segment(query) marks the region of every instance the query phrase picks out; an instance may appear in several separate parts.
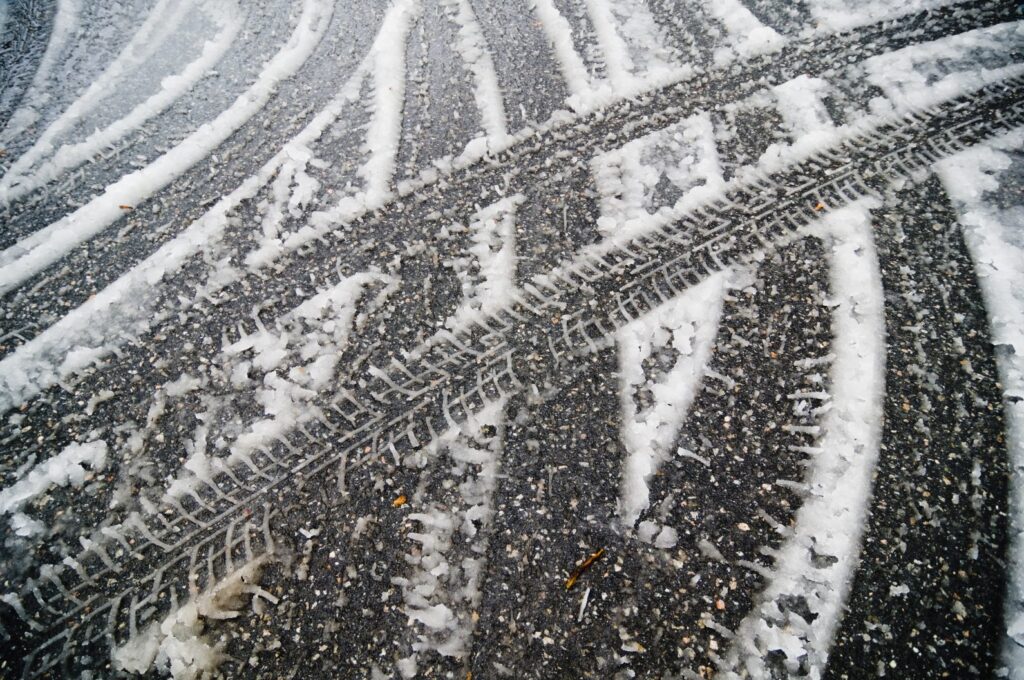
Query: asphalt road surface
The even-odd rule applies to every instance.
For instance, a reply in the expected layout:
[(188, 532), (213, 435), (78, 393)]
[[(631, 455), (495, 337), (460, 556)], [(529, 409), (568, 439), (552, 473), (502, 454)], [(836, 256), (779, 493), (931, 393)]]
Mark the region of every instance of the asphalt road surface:
[(780, 0), (222, 0), (0, 0), (0, 676), (14, 678), (938, 678), (1024, 678), (1024, 21), (1015, 2)]

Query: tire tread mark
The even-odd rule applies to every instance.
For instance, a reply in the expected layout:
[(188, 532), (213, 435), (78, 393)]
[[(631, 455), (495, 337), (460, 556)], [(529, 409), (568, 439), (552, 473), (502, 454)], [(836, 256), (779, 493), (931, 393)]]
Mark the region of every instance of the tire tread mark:
[[(551, 366), (568, 361), (572, 377), (575, 357), (590, 355), (611, 330), (661, 304), (660, 285), (676, 294), (714, 272), (749, 259), (765, 241), (777, 247), (819, 217), (818, 202), (835, 208), (863, 195), (924, 168), (936, 154), (944, 156), (1024, 123), (1024, 76), (984, 88), (898, 122), (886, 124), (776, 174), (755, 178), (754, 185), (803, 186), (803, 193), (789, 194), (764, 224), (751, 219), (738, 200), (751, 189), (743, 184), (712, 205), (658, 228), (633, 244), (601, 253), (589, 253), (546, 276), (538, 277), (513, 305), (515, 312), (500, 311), (477, 320), (471, 328), (457, 333), (439, 333), (430, 343), (409, 353), (402, 370), (371, 377), (364, 401), (342, 388), (321, 414), (330, 421), (343, 403), (359, 427), (346, 432), (340, 417), (332, 423), (344, 433), (336, 443), (304, 456), (301, 446), (279, 444), (279, 457), (265, 456), (285, 472), (260, 486), (234, 487), (248, 492), (218, 513), (194, 493), (196, 502), (214, 516), (202, 520), (179, 501), (167, 509), (179, 516), (167, 524), (169, 533), (180, 530), (182, 517), (196, 525), (172, 543), (161, 538), (160, 551), (177, 554), (146, 573), (115, 579), (114, 592), (107, 592), (97, 581), (117, 570), (103, 547), (95, 540), (72, 562), (80, 567), (52, 575), (77, 573), (82, 581), (70, 587), (51, 586), (49, 598), (38, 594), (47, 585), (31, 579), (25, 587), (41, 599), (41, 609), (25, 617), (45, 631), (61, 630), (34, 651), (23, 675), (33, 678), (65, 660), (81, 629), (86, 626), (85, 645), (114, 634), (107, 625), (96, 634), (94, 620), (104, 612), (117, 619), (113, 604), (145, 587), (158, 594), (174, 586), (170, 570), (180, 564), (192, 546), (187, 573), (190, 593), (198, 592), (196, 564), (200, 551), (206, 549), (206, 588), (224, 573), (222, 554), (233, 549), (229, 528), (234, 515), (300, 474), (305, 479), (330, 471), (340, 458), (369, 447), (369, 452), (352, 464), (360, 464), (405, 439), (414, 447), (482, 408), (486, 402), (552, 378)], [(252, 549), (256, 555), (273, 552), (269, 506), (264, 506), (262, 522), (264, 546)], [(510, 345), (505, 335), (527, 323), (534, 332), (529, 346)], [(461, 371), (446, 372), (451, 378), (432, 378), (451, 355), (459, 357)], [(580, 305), (587, 313), (565, 312), (566, 299), (596, 300), (596, 309)], [(54, 618), (44, 612), (67, 602), (63, 589), (78, 599)], [(693, 239), (694, 251), (681, 251), (674, 235)], [(623, 285), (637, 265), (646, 265), (645, 272)], [(81, 565), (98, 562), (93, 576)], [(44, 652), (62, 639), (66, 640), (57, 651)], [(922, 127), (934, 134), (919, 142)], [(523, 359), (530, 354), (539, 359), (531, 365)], [(638, 250), (650, 261), (637, 263)], [(413, 401), (407, 397), (408, 391), (422, 396)], [(819, 182), (827, 170), (833, 179)], [(853, 159), (839, 164), (829, 158)], [(140, 531), (141, 544), (150, 543)]]
[[(368, 238), (387, 240), (388, 232), (382, 231), (390, 222), (401, 221), (407, 201), (454, 205), (453, 194), (477, 193), (479, 183), (490, 183), (516, 167), (516, 179), (544, 172), (550, 162), (549, 154), (563, 152), (579, 155), (599, 151), (606, 137), (594, 134), (595, 124), (616, 130), (616, 143), (622, 144), (674, 122), (697, 111), (714, 109), (801, 74), (817, 75), (831, 68), (831, 63), (849, 64), (910, 45), (1017, 19), (1015, 8), (1009, 2), (981, 8), (962, 3), (928, 10), (827, 36), (788, 45), (776, 53), (748, 59), (726, 84), (721, 81), (721, 72), (712, 69), (694, 78), (670, 84), (601, 110), (576, 117), (574, 121), (536, 130), (509, 149), (490, 155), (464, 168), (403, 184), (387, 205), (365, 213), (328, 232), (347, 247)], [(52, 299), (55, 288), (68, 283), (50, 272), (44, 272), (25, 283), (31, 293), (22, 296), (17, 288), (9, 292), (11, 324), (32, 326), (9, 338), (0, 351), (5, 355), (44, 329), (36, 326), (33, 300), (38, 294)], [(306, 278), (310, 270), (310, 251), (303, 249), (285, 254), (274, 266), (281, 279)], [(93, 272), (93, 287), (107, 285), (120, 271)], [(170, 230), (149, 245), (155, 248), (178, 232)], [(277, 292), (289, 297), (295, 294), (282, 284)], [(35, 280), (40, 278), (50, 283), (37, 291)], [(63, 290), (62, 297), (77, 295), (77, 290)], [(263, 287), (279, 286), (273, 281), (261, 281)]]

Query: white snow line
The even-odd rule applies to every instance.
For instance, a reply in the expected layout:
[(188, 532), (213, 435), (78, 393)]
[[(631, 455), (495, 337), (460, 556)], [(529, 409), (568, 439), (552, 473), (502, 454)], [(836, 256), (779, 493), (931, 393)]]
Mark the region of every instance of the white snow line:
[(633, 86), (633, 59), (630, 55), (630, 50), (622, 36), (618, 32), (618, 23), (607, 0), (586, 0), (588, 13), (604, 58), (604, 66), (613, 87), (617, 89)]
[(101, 439), (84, 444), (73, 443), (67, 446), (59, 453), (36, 465), (20, 480), (13, 485), (0, 491), (0, 514), (9, 514), (19, 511), (28, 502), (55, 486), (63, 487), (70, 484), (78, 488), (85, 482), (84, 464), (89, 465), (94, 471), (102, 470), (106, 464), (107, 446)]
[[(160, 82), (161, 89), (136, 106), (126, 116), (91, 134), (84, 141), (54, 148), (53, 141), (112, 93), (129, 68), (137, 66), (149, 55), (136, 53), (142, 50), (150, 51), (163, 40), (181, 19), (189, 5), (183, 2), (166, 18), (163, 12), (151, 17), (129, 45), (90, 88), (50, 125), (38, 141), (15, 162), (0, 182), (0, 203), (9, 203), (55, 179), (62, 173), (92, 159), (97, 152), (120, 139), (163, 111), (186, 92), (221, 59), (236, 37), (242, 25), (240, 14), (226, 6), (216, 13), (220, 29), (215, 36), (204, 44), (200, 56), (175, 75), (168, 76)], [(52, 152), (54, 156), (33, 169), (33, 164)], [(160, 31), (154, 35), (154, 30), (159, 27)]]
[(497, 78), (497, 74), (482, 29), (468, 0), (447, 0), (443, 3), (448, 11), (448, 16), (458, 27), (458, 37), (456, 48), (460, 56), (468, 66), (474, 78), (474, 96), (487, 135), (498, 140), (504, 140), (508, 134), (504, 101)]
[(371, 74), (373, 85), (373, 116), (367, 131), (366, 146), (369, 152), (369, 158), (358, 172), (365, 182), (366, 202), (382, 202), (388, 197), (400, 140), (406, 79), (405, 62), (407, 36), (412, 23), (419, 14), (419, 2), (412, 0), (404, 0), (395, 4), (388, 18), (392, 20), (384, 22), (373, 46)]
[[(368, 128), (366, 146), (369, 151), (369, 157), (357, 173), (364, 179), (364, 189), (353, 195), (344, 197), (328, 210), (313, 213), (307, 226), (290, 235), (283, 243), (279, 240), (267, 240), (246, 258), (246, 264), (253, 268), (274, 260), (284, 251), (292, 250), (321, 235), (338, 224), (380, 207), (394, 196), (390, 189), (401, 132), (401, 122), (405, 76), (404, 71), (405, 45), (413, 20), (418, 16), (420, 8), (418, 0), (400, 0), (391, 6), (382, 23), (381, 28), (360, 68), (344, 89), (343, 96), (357, 97), (364, 76), (368, 71), (374, 82), (374, 103), (373, 116)], [(387, 86), (392, 79), (399, 84), (392, 87)]]
[[(276, 174), (292, 155), (300, 153), (321, 136), (349, 104), (357, 98), (372, 55), (368, 55), (331, 102), (314, 117), (312, 121), (257, 172), (218, 202), (180, 234), (94, 296), (0, 361), (0, 412), (15, 407), (109, 352), (132, 334), (142, 333), (151, 321), (153, 292), (163, 279), (177, 271), (192, 254), (205, 248), (218, 239), (227, 226), (229, 216), (243, 201), (253, 198)], [(275, 259), (283, 248), (279, 241), (268, 239), (245, 260), (251, 267)], [(349, 199), (354, 214), (374, 208), (361, 199)], [(385, 18), (385, 26), (403, 9), (396, 3)], [(226, 270), (222, 276), (210, 284), (214, 289), (235, 274)]]
[(966, 245), (977, 270), (978, 280), (988, 312), (993, 346), (1004, 349), (995, 355), (1003, 389), (1009, 471), (1009, 543), (1007, 575), (1008, 583), (1004, 607), (1006, 627), (1002, 650), (1002, 662), (1009, 670), (1009, 680), (1024, 680), (1024, 291), (1020, 288), (1024, 277), (1024, 245), (1019, 237), (1024, 220), (1024, 205), (1001, 209), (987, 200), (985, 194), (999, 187), (999, 173), (1010, 166), (1012, 160), (1003, 150), (1024, 148), (1024, 130), (1018, 130), (987, 144), (976, 147), (938, 163), (935, 169), (960, 214)]
[(81, 6), (80, 0), (58, 0), (53, 26), (48, 44), (25, 95), (23, 102), (14, 113), (0, 135), (0, 140), (12, 140), (22, 133), (38, 119), (38, 114), (35, 110), (35, 106), (44, 105), (49, 98), (45, 91), (45, 84), (71, 33), (77, 28)]
[[(720, 272), (676, 298), (621, 328), (616, 334), (616, 343), (619, 349), (620, 403), (623, 412), (621, 434), (627, 453), (623, 466), (619, 502), (619, 513), (625, 525), (632, 527), (643, 510), (649, 506), (648, 480), (655, 474), (662, 463), (671, 457), (677, 434), (699, 389), (706, 364), (710, 358), (719, 323), (729, 272)], [(664, 377), (656, 381), (649, 380), (643, 369), (643, 362), (658, 346), (673, 347), (680, 355)], [(654, 404), (643, 412), (638, 412), (633, 390), (645, 385), (653, 395)]]
[(807, 3), (811, 14), (820, 30), (832, 32), (846, 31), (857, 27), (944, 5), (951, 4), (949, 0), (906, 0), (896, 3), (885, 0), (861, 0), (857, 2), (849, 2), (849, 0), (811, 0)]
[(571, 95), (583, 98), (590, 93), (593, 88), (590, 76), (582, 59), (576, 50), (570, 25), (550, 0), (534, 0), (533, 9), (552, 48)]
[(321, 0), (303, 0), (302, 14), (286, 45), (266, 64), (253, 85), (213, 121), (203, 125), (172, 149), (144, 168), (123, 177), (73, 213), (29, 236), (0, 253), (0, 294), (8, 292), (27, 279), (51, 265), (76, 247), (99, 233), (123, 215), (122, 205), (135, 205), (145, 200), (177, 178), (222, 143), (263, 107), (281, 81), (292, 76), (300, 68), (322, 39), (332, 15), (333, 5), (324, 5)]
[[(779, 549), (773, 574), (752, 610), (737, 629), (737, 640), (728, 652), (726, 678), (770, 678), (762, 663), (769, 650), (781, 649), (792, 661), (807, 653), (811, 677), (820, 677), (844, 602), (847, 597), (858, 556), (871, 492), (872, 475), (879, 455), (884, 391), (884, 302), (880, 271), (871, 228), (869, 209), (878, 203), (873, 199), (863, 199), (828, 216), (815, 228), (831, 242), (830, 268), (831, 290), (839, 304), (832, 316), (835, 358), (830, 369), (834, 407), (822, 417), (821, 451), (813, 460), (808, 483), (810, 493), (798, 512), (794, 535)], [(785, 609), (774, 605), (781, 597), (802, 597), (816, 617), (812, 623), (788, 616)], [(836, 557), (836, 563), (822, 568), (813, 564), (811, 548), (815, 553)]]
[(605, 66), (610, 81), (616, 89), (631, 86), (633, 82), (633, 65), (627, 45), (617, 31), (616, 27), (617, 23), (607, 0), (586, 0), (587, 9), (604, 57)]

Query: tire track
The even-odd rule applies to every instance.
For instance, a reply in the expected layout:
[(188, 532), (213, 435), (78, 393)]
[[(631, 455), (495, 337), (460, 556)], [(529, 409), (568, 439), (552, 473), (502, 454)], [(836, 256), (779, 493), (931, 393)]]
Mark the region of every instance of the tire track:
[[(924, 183), (891, 193), (875, 217), (884, 284), (889, 293), (886, 308), (887, 362), (883, 440), (861, 557), (844, 617), (832, 649), (825, 678), (857, 678), (866, 672), (914, 677), (993, 677), (1000, 661), (999, 646), (1004, 628), (1001, 605), (1005, 587), (1008, 471), (1001, 394), (982, 298), (956, 215), (938, 180), (932, 175)], [(910, 215), (899, 207), (915, 199), (932, 210)]]
[[(619, 466), (623, 458), (616, 395), (607, 388), (618, 368), (608, 349), (599, 351), (585, 373), (551, 400), (530, 406), (531, 417), (513, 430), (502, 469), (506, 474), (495, 501), (496, 518), (488, 561), (491, 567), (471, 664), (474, 675), (484, 675), (498, 663), (515, 677), (608, 676), (628, 670), (643, 678), (665, 673), (707, 673), (724, 649), (771, 566), (770, 552), (783, 539), (760, 514), (785, 525), (801, 504), (797, 493), (775, 481), (800, 479), (806, 455), (798, 449), (814, 438), (790, 426), (813, 427), (816, 418), (794, 416), (788, 394), (809, 386), (805, 379), (823, 368), (810, 365), (794, 372), (793, 362), (827, 356), (831, 337), (826, 306), (827, 276), (818, 266), (823, 257), (821, 242), (812, 237), (784, 247), (759, 264), (751, 286), (729, 292), (708, 375), (675, 445), (697, 455), (675, 455), (651, 479), (651, 505), (641, 520), (674, 530), (676, 544), (666, 547), (622, 527), (617, 505)], [(573, 563), (597, 547), (605, 547), (609, 557), (588, 570), (585, 583), (570, 591), (556, 586)], [(596, 593), (584, 610), (583, 625), (572, 625), (583, 589), (592, 584)], [(707, 433), (725, 433), (712, 444)], [(746, 340), (769, 337), (764, 346)]]
[[(21, 101), (36, 69), (42, 59), (49, 30), (53, 23), (52, 10), (39, 0), (25, 0), (9, 3), (6, 8), (6, 22), (1, 25), (0, 42), (0, 131), (5, 127)], [(0, 167), (6, 166), (6, 158), (0, 157)]]
[[(767, 84), (782, 82), (798, 72), (819, 73), (841, 63), (855, 61), (921, 41), (1013, 19), (1014, 11), (1003, 7), (969, 10), (958, 8), (919, 13), (903, 19), (855, 30), (849, 33), (787, 47), (776, 55), (751, 60), (731, 85), (722, 87), (713, 72), (589, 115), (568, 126), (556, 126), (538, 134), (524, 136), (523, 141), (504, 152), (424, 186), (413, 185), (381, 210), (366, 214), (337, 229), (330, 216), (312, 221), (321, 225), (313, 233), (333, 233), (345, 242), (378, 240), (385, 243), (407, 242), (408, 222), (478, 195), (483, 187), (503, 186), (507, 172), (520, 162), (521, 166), (513, 175), (524, 183), (545, 171), (550, 158), (558, 154), (587, 155), (604, 144), (628, 141), (698, 109), (711, 109), (731, 101), (735, 101)], [(37, 323), (39, 306), (59, 298), (65, 310), (72, 308), (175, 234), (173, 227), (154, 236), (148, 234), (142, 250), (130, 243), (119, 249), (106, 248), (104, 238), (92, 243), (82, 260), (65, 259), (56, 277), (47, 273), (27, 288), (8, 296), (8, 306), (2, 329), (6, 337), (2, 351), (9, 352), (44, 329)], [(310, 264), (303, 258), (291, 258), (278, 264), (284, 276), (306, 276)], [(118, 252), (117, 262), (98, 270), (91, 261), (112, 249)], [(66, 276), (79, 277), (82, 270), (90, 273), (90, 285), (83, 287), (70, 282)], [(334, 268), (335, 262), (323, 262), (321, 269)], [(381, 224), (395, 226), (382, 233)], [(406, 214), (411, 205), (416, 212)], [(390, 257), (384, 252), (376, 257)]]
[[(167, 378), (152, 373), (148, 367), (159, 364), (165, 356), (180, 354), (184, 345), (193, 344), (192, 353), (212, 351), (214, 346), (203, 345), (203, 337), (207, 332), (216, 337), (217, 331), (233, 334), (238, 320), (247, 318), (250, 310), (259, 306), (282, 310), (289, 309), (302, 299), (291, 281), (332, 279), (335, 275), (331, 270), (338, 266), (332, 258), (317, 266), (310, 265), (309, 257), (294, 257), (292, 265), (271, 279), (246, 279), (218, 296), (219, 300), (186, 306), (187, 317), (179, 317), (179, 324), (191, 317), (190, 325), (157, 332), (154, 344), (152, 334), (144, 345), (128, 346), (120, 358), (112, 358), (110, 364), (80, 384), (74, 394), (53, 389), (43, 401), (35, 401), (28, 412), (29, 420), (22, 430), (23, 444), (18, 445), (27, 457), (33, 451), (61, 445), (74, 430), (85, 432), (91, 427), (115, 420), (126, 410), (125, 400), (119, 397), (98, 406), (95, 415), (69, 428), (54, 428), (50, 423), (61, 421), (63, 414), (80, 410), (75, 404), (76, 399), (89, 400), (92, 395), (111, 391), (135, 402), (137, 389), (116, 376), (129, 375), (143, 377), (149, 372), (148, 382), (155, 388)], [(191, 299), (195, 294), (190, 281), (199, 279), (209, 264), (200, 259), (190, 271), (200, 272), (194, 276), (187, 271), (184, 285), (168, 286), (167, 296), (156, 308), (180, 308), (179, 299)], [(402, 252), (397, 248), (382, 250), (367, 262), (367, 253), (349, 253), (348, 258), (356, 261), (351, 265), (342, 265), (351, 273), (372, 264), (376, 260)], [(400, 213), (402, 220), (419, 224), (418, 214), (429, 223), (434, 219), (424, 210), (418, 213)], [(421, 312), (424, 322), (444, 316), (444, 310), (431, 306)], [(34, 424), (33, 431), (47, 433), (43, 441), (30, 434), (29, 424)], [(431, 267), (425, 262), (426, 267), (417, 277), (421, 280), (430, 275)], [(540, 269), (527, 260), (522, 268), (528, 272)], [(558, 181), (559, 174), (541, 170), (552, 181)], [(458, 240), (449, 245), (455, 253), (462, 247)], [(575, 205), (586, 205), (589, 199), (569, 205), (575, 215)], [(19, 436), (16, 431), (8, 440), (13, 446)], [(144, 419), (147, 406), (143, 405), (139, 418)], [(167, 445), (169, 452), (175, 439), (170, 438)], [(402, 342), (415, 342), (411, 335)], [(365, 234), (373, 233), (368, 226)], [(415, 288), (415, 279), (410, 285)]]
[[(528, 284), (518, 302), (499, 314), (478, 320), (473, 330), (457, 335), (443, 333), (386, 371), (370, 367), (365, 389), (353, 384), (357, 397), (345, 390), (324, 405), (322, 418), (251, 458), (253, 464), (226, 471), (208, 486), (148, 521), (164, 523), (126, 528), (128, 543), (94, 544), (75, 561), (85, 576), (73, 568), (53, 571), (45, 582), (29, 581), (20, 601), (28, 624), (59, 633), (38, 643), (25, 668), (29, 676), (38, 671), (32, 658), (39, 658), (44, 669), (61, 662), (75, 645), (110, 645), (127, 614), (122, 608), (135, 601), (131, 616), (145, 600), (154, 605), (175, 600), (181, 583), (211, 583), (232, 559), (241, 560), (243, 537), (231, 539), (242, 508), (259, 508), (269, 497), (285, 495), (297, 479), (305, 483), (337, 472), (339, 463), (354, 469), (379, 456), (400, 456), (399, 446), (417, 448), (488, 402), (525, 389), (554, 393), (575, 380), (614, 329), (676, 295), (709, 274), (785, 242), (817, 217), (822, 206), (838, 207), (978, 141), (1024, 123), (1024, 106), (1018, 77), (864, 133), (784, 171), (734, 188), (724, 199), (629, 242), (584, 254), (580, 259)], [(270, 505), (266, 505), (261, 518), (265, 541), (270, 542)], [(154, 569), (153, 560), (168, 554), (172, 557)], [(244, 552), (260, 553), (249, 541)], [(47, 604), (37, 610), (30, 597)]]

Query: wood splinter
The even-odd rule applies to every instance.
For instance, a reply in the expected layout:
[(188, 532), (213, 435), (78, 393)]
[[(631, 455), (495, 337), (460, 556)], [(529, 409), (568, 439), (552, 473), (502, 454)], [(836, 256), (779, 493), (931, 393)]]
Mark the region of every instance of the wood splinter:
[(582, 574), (586, 570), (604, 554), (605, 548), (601, 548), (592, 553), (577, 567), (573, 571), (566, 581), (565, 586), (566, 590), (570, 590)]

